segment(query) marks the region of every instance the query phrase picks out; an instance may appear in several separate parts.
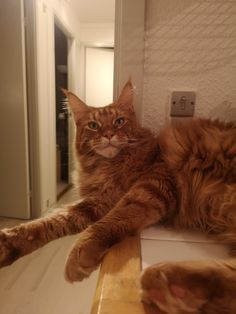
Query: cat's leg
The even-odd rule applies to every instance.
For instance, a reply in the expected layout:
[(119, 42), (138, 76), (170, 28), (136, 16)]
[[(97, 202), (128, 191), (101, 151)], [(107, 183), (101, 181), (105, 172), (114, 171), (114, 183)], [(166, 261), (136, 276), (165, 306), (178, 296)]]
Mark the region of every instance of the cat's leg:
[(219, 261), (205, 262), (201, 261), (187, 262), (161, 263), (150, 267), (145, 270), (141, 278), (142, 291), (141, 295), (144, 302), (154, 304), (160, 309), (166, 313), (180, 314), (184, 313), (207, 314), (236, 314), (236, 260), (224, 261), (226, 262)]
[(153, 180), (144, 179), (132, 187), (129, 191), (116, 205), (109, 213), (96, 223), (88, 227), (79, 237), (68, 257), (65, 270), (65, 275), (68, 281), (73, 282), (88, 277), (93, 270), (99, 265), (104, 255), (111, 246), (121, 240), (126, 236), (135, 234), (147, 226), (160, 221), (170, 215), (172, 215), (176, 208), (176, 200), (173, 194), (173, 185), (167, 180)]
[(4, 229), (0, 231), (0, 267), (2, 267), (10, 264), (20, 257), (25, 255), (43, 246), (53, 240), (64, 236), (77, 233), (87, 228), (87, 226), (101, 218), (109, 209), (105, 203), (98, 199), (94, 198), (90, 198), (80, 202), (65, 209), (61, 210), (39, 219), (11, 228)]

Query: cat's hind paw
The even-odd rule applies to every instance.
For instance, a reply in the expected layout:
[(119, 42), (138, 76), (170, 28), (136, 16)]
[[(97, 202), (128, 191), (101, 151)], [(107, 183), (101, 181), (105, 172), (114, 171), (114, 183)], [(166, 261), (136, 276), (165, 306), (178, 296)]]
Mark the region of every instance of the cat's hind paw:
[(203, 271), (202, 267), (198, 268), (198, 265), (193, 263), (192, 267), (186, 267), (188, 263), (182, 262), (177, 263), (163, 263), (152, 266), (145, 270), (141, 277), (141, 287), (142, 285), (141, 295), (142, 301), (146, 303), (150, 303), (155, 305), (165, 313), (179, 314), (186, 313), (191, 313), (198, 314), (202, 313), (202, 307), (208, 302), (210, 289), (216, 289), (216, 287), (211, 287), (211, 284), (215, 285), (217, 280), (213, 269), (207, 269)]

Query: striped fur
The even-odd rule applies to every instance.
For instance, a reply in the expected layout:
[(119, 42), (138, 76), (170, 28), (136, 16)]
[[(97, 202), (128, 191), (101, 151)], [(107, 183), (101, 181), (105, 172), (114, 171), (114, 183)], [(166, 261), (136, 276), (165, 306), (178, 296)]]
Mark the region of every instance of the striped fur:
[[(126, 236), (135, 234), (150, 224), (161, 223), (178, 228), (198, 229), (214, 236), (231, 247), (232, 253), (236, 251), (236, 124), (197, 119), (187, 123), (175, 126), (168, 126), (156, 137), (147, 129), (140, 127), (136, 119), (133, 104), (132, 86), (129, 81), (125, 86), (118, 100), (114, 103), (102, 108), (89, 107), (73, 94), (65, 90), (75, 121), (77, 130), (75, 144), (79, 167), (79, 182), (78, 189), (81, 200), (76, 204), (69, 206), (66, 210), (18, 227), (3, 230), (0, 235), (0, 264), (3, 266), (59, 237), (83, 231), (68, 256), (65, 273), (69, 281), (81, 280), (89, 275), (99, 264), (102, 258), (109, 248)], [(152, 267), (142, 276), (142, 282), (144, 299), (154, 303), (167, 313), (214, 313), (216, 298), (220, 299), (214, 285), (214, 278), (229, 297), (236, 286), (236, 279), (228, 283), (229, 274), (233, 279), (236, 273), (236, 263), (233, 259), (228, 261), (205, 264), (197, 263), (177, 264), (168, 264), (163, 268), (159, 265)], [(178, 295), (172, 295), (171, 304), (161, 304), (150, 296), (149, 290), (161, 289), (170, 296), (169, 288), (172, 281), (177, 282), (173, 291), (189, 296), (180, 300)], [(235, 302), (221, 300), (216, 304), (224, 313), (234, 313)], [(156, 274), (162, 272), (159, 280), (150, 278), (157, 278)], [(197, 289), (195, 293), (192, 287), (195, 283)], [(178, 269), (177, 278), (174, 269)], [(189, 295), (189, 288), (193, 290)]]

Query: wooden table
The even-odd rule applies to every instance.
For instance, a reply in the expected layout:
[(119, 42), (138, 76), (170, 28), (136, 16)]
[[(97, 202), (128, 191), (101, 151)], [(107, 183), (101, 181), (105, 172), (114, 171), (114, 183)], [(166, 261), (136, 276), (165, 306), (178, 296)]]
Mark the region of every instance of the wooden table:
[(144, 304), (140, 300), (139, 292), (140, 288), (139, 280), (141, 269), (141, 261), (140, 236), (135, 237), (129, 237), (120, 243), (111, 248), (111, 249), (105, 257), (101, 266), (98, 282), (92, 308), (91, 314), (156, 314), (158, 310)]

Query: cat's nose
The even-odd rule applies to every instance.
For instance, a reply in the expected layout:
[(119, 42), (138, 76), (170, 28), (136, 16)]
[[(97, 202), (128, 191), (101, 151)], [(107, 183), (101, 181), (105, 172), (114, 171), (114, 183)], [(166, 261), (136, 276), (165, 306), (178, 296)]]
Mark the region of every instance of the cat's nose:
[(114, 135), (114, 134), (112, 130), (108, 130), (104, 133), (104, 137), (108, 138), (110, 140)]

